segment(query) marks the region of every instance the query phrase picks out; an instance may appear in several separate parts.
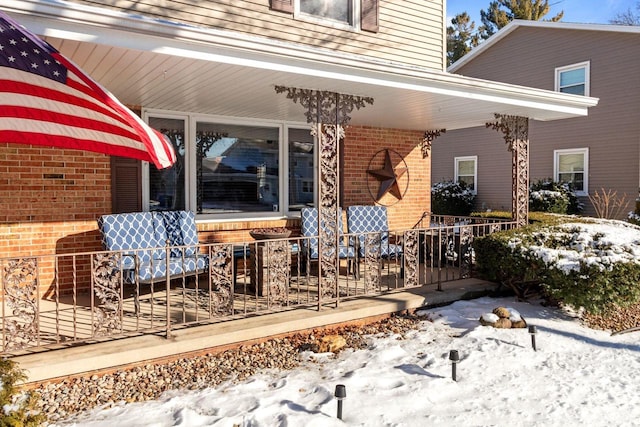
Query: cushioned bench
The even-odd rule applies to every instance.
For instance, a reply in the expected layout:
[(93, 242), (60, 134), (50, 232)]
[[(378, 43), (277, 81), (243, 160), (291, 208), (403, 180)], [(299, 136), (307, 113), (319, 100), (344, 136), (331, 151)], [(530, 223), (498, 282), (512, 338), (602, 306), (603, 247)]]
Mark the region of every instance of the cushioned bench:
[[(209, 261), (207, 255), (199, 253), (197, 231), (193, 211), (162, 211), (160, 212), (143, 212), (103, 215), (98, 220), (98, 227), (101, 233), (104, 250), (119, 251), (122, 255), (123, 282), (129, 284), (144, 284), (152, 282), (159, 282), (167, 277), (177, 277), (196, 274), (206, 270)], [(168, 258), (166, 244), (169, 244)]]

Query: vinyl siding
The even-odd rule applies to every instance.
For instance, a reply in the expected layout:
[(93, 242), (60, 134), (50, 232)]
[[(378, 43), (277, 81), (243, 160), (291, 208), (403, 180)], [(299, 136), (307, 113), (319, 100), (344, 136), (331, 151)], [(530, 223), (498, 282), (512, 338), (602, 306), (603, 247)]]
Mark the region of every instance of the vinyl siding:
[(294, 18), (292, 14), (271, 10), (269, 6), (269, 0), (222, 0), (210, 1), (188, 0), (179, 1), (129, 0), (71, 0), (72, 2), (105, 8), (198, 26), (234, 31), (250, 35), (266, 37), (285, 42), (296, 43), (353, 54), (373, 57), (385, 61), (424, 67), (440, 71), (444, 69), (444, 0), (429, 1), (419, 0), (379, 0), (379, 32), (375, 33), (365, 31), (345, 30)]
[[(589, 110), (589, 116), (549, 122), (531, 122), (529, 131), (530, 145), (530, 181), (553, 177), (554, 150), (589, 148), (589, 192), (592, 196), (596, 191), (613, 190), (630, 201), (629, 210), (633, 210), (633, 201), (638, 193), (640, 169), (639, 163), (640, 151), (640, 75), (637, 71), (640, 66), (640, 35), (596, 31), (519, 27), (459, 70), (459, 74), (509, 83), (554, 90), (555, 68), (590, 60), (590, 95), (600, 99), (599, 104)], [(497, 157), (496, 146), (504, 150), (501, 134), (493, 131), (495, 143), (491, 144), (479, 135), (487, 132), (477, 130), (469, 134), (461, 131), (451, 131), (434, 142), (433, 165), (434, 173), (441, 173), (440, 168), (448, 165), (452, 177), (453, 157), (463, 155), (478, 155), (478, 204), (498, 208), (504, 205), (510, 209), (511, 185), (511, 168), (509, 155)], [(506, 179), (487, 168), (506, 170), (509, 174)], [(594, 214), (593, 208), (585, 196), (586, 214)], [(493, 161), (484, 162), (480, 159), (484, 152)]]
[(511, 154), (508, 150), (501, 135), (496, 131), (482, 127), (476, 127), (448, 132), (435, 140), (432, 146), (432, 182), (436, 182), (453, 180), (455, 176), (455, 166), (454, 161), (455, 157), (477, 156), (477, 193), (475, 210), (511, 210)]

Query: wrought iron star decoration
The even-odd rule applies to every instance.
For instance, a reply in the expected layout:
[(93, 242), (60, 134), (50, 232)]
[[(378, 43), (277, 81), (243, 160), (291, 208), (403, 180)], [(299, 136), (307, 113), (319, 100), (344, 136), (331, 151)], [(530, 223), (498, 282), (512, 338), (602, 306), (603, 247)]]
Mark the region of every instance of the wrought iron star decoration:
[(367, 170), (368, 173), (377, 179), (380, 183), (380, 185), (377, 196), (376, 201), (379, 201), (385, 194), (390, 193), (398, 199), (402, 199), (402, 194), (399, 185), (398, 180), (407, 172), (407, 168), (396, 168), (394, 169), (388, 149), (385, 149), (385, 160), (383, 169), (371, 170)]

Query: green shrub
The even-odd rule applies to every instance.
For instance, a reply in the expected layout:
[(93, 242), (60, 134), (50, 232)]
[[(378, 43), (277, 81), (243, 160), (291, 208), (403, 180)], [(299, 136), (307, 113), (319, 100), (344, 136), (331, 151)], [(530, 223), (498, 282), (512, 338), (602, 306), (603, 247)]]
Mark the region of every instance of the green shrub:
[(467, 216), (470, 214), (474, 204), (475, 196), (472, 191), (463, 182), (443, 181), (434, 184), (431, 189), (431, 203), (433, 213), (437, 214), (446, 215)]
[(634, 210), (629, 212), (627, 216), (627, 220), (631, 223), (636, 225), (640, 225), (640, 198), (635, 199), (635, 208)]
[(552, 268), (546, 271), (546, 277), (544, 287), (548, 295), (557, 300), (563, 301), (574, 307), (584, 307), (588, 313), (598, 314), (613, 306), (626, 307), (640, 300), (640, 266), (629, 263), (617, 263), (613, 265), (606, 271), (601, 271), (600, 267), (594, 264), (580, 263), (579, 270), (566, 272), (556, 268)]
[(17, 383), (24, 381), (26, 377), (23, 370), (19, 369), (16, 363), (7, 359), (0, 359), (0, 406), (2, 409), (0, 412), (0, 427), (33, 427), (41, 425), (45, 422), (45, 417), (38, 408), (39, 402), (38, 395), (32, 391), (22, 391)]
[[(542, 223), (549, 224), (556, 224), (560, 222), (566, 222), (566, 217), (561, 216), (547, 213), (545, 212), (529, 212), (528, 219), (530, 224)], [(472, 212), (470, 216), (490, 219), (501, 219), (510, 220), (512, 217), (512, 213), (505, 211), (487, 211), (485, 212)]]
[(527, 256), (514, 245), (513, 240), (518, 241), (523, 233), (527, 233), (526, 228), (522, 228), (492, 234), (476, 239), (472, 242), (475, 255), (477, 275), (487, 280), (505, 285), (512, 289), (518, 297), (525, 299), (533, 292), (541, 291), (541, 281), (538, 273), (540, 269), (539, 262)]
[(583, 209), (583, 205), (575, 194), (573, 188), (570, 184), (557, 182), (548, 179), (546, 180), (540, 180), (535, 182), (530, 185), (529, 203), (529, 210), (533, 211), (554, 213), (561, 214), (579, 214)]
[[(584, 307), (589, 313), (599, 313), (614, 305), (624, 307), (640, 301), (640, 261), (636, 255), (640, 249), (637, 244), (612, 244), (611, 236), (594, 231), (587, 220), (579, 222), (574, 218), (570, 224), (553, 225), (541, 224), (494, 234), (473, 241), (478, 274), (485, 278), (510, 286), (519, 296), (524, 297), (532, 290), (543, 290), (543, 296), (559, 300), (575, 308)], [(615, 231), (616, 235), (640, 231), (640, 228), (617, 221), (611, 221), (606, 225), (630, 228)]]

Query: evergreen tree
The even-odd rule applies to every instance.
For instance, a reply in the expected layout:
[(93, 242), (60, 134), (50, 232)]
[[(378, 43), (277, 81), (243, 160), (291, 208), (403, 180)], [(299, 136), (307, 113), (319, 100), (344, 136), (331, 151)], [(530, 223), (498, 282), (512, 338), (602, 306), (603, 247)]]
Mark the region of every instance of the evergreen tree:
[[(481, 19), (483, 24), (481, 36), (483, 40), (486, 39), (515, 19), (532, 20), (539, 21), (549, 12), (550, 8), (548, 0), (495, 0), (490, 3), (488, 9), (480, 11)], [(556, 22), (562, 19), (564, 11), (560, 11), (557, 15), (545, 21)]]
[[(451, 20), (452, 25), (447, 27), (447, 65), (450, 65), (466, 54), (471, 49), (506, 25), (514, 19), (539, 20), (550, 11), (549, 0), (495, 0), (490, 2), (488, 9), (480, 11), (482, 25), (475, 31), (475, 22), (470, 20), (469, 16), (465, 11)], [(563, 16), (563, 10), (547, 21), (555, 22), (561, 20)]]
[(474, 31), (475, 29), (475, 24), (467, 13), (465, 12), (457, 15), (451, 20), (452, 26), (448, 26), (446, 31), (447, 41), (447, 65), (450, 65), (458, 59), (465, 55), (473, 47), (477, 46), (480, 42), (479, 33)]

